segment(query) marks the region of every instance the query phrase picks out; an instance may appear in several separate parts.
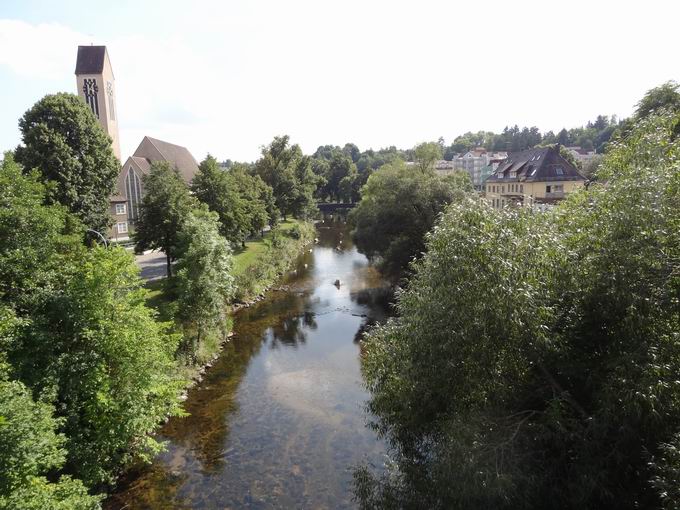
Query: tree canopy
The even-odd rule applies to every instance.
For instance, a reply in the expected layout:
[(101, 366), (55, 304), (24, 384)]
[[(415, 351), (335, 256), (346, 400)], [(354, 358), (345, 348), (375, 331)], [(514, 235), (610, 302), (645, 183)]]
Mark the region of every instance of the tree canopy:
[(102, 129), (88, 106), (76, 95), (64, 93), (47, 95), (26, 112), (19, 122), (23, 145), (16, 148), (16, 159), (27, 172), (37, 168), (44, 181), (52, 182), (47, 197), (51, 202), (63, 204), (88, 227), (105, 233), (111, 221), (109, 211), (109, 199), (114, 189), (120, 166), (112, 151), (110, 139)]
[(179, 233), (187, 216), (191, 210), (197, 206), (197, 200), (191, 196), (189, 189), (182, 179), (178, 171), (174, 169), (166, 162), (153, 162), (149, 174), (143, 177), (144, 196), (140, 208), (140, 214), (135, 226), (134, 238), (136, 251), (141, 252), (148, 249), (161, 249), (166, 255), (168, 276), (172, 275), (172, 263), (177, 257)]
[(415, 275), (398, 300), (398, 317), (372, 331), (365, 344), (363, 368), (372, 394), (369, 409), (377, 416), (375, 427), (390, 440), (395, 466), (378, 479), (362, 468), (356, 474), (357, 493), (364, 508), (676, 508), (680, 495), (680, 387), (676, 381), (680, 363), (680, 173), (680, 141), (672, 131), (680, 119), (669, 112), (642, 119), (623, 142), (615, 142), (598, 171), (608, 185), (593, 185), (573, 195), (553, 211), (538, 215), (522, 210), (496, 210), (473, 199), (452, 203), (427, 240), (427, 254), (414, 265)]
[(422, 173), (406, 166), (404, 162), (399, 161), (384, 166), (369, 177), (367, 182), (361, 191), (361, 200), (355, 209), (350, 213), (350, 221), (353, 226), (352, 236), (359, 250), (370, 258), (378, 259), (382, 270), (391, 275), (397, 275), (407, 268), (409, 261), (424, 251), (424, 236), (432, 227), (438, 216), (445, 206), (473, 189), (467, 175), (460, 180), (439, 178), (433, 171)]
[(290, 145), (288, 135), (274, 138), (270, 145), (262, 148), (262, 156), (255, 164), (254, 170), (255, 174), (260, 176), (265, 183), (271, 186), (276, 206), (284, 218), (289, 215), (300, 217), (306, 217), (312, 214), (315, 209), (314, 196), (318, 180), (312, 169), (311, 157), (303, 155), (302, 151), (298, 145)]
[(183, 349), (184, 353), (191, 359), (195, 358), (207, 333), (213, 328), (225, 325), (227, 306), (234, 291), (233, 278), (230, 273), (232, 266), (231, 250), (226, 239), (219, 234), (219, 226), (218, 215), (203, 208), (199, 208), (189, 213), (180, 233), (180, 255), (177, 265), (177, 274), (175, 286), (177, 297), (178, 317), (187, 328)]

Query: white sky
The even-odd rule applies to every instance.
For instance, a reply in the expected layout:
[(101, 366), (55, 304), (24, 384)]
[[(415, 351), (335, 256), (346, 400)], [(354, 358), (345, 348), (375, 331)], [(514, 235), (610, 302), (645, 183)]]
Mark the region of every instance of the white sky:
[(44, 94), (60, 91), (76, 92), (74, 74), (77, 44), (107, 44), (115, 73), (122, 154), (126, 159), (145, 134), (188, 147), (199, 161), (208, 151), (220, 159), (254, 160), (275, 135), (287, 134), (309, 154), (319, 145), (354, 142), (362, 149), (394, 145), (404, 148), (442, 136), (449, 142), (467, 130), (502, 130), (505, 125), (536, 125), (543, 131), (579, 126), (601, 114), (628, 116), (645, 91), (670, 79), (680, 81), (679, 0), (615, 1), (366, 1), (174, 1), (62, 2), (2, 0), (0, 12), (0, 151), (19, 144), (18, 117)]

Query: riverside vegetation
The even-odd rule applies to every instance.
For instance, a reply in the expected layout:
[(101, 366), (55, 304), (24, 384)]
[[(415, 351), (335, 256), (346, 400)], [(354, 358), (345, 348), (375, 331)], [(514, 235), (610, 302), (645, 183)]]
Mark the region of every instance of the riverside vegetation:
[[(364, 368), (376, 430), (390, 443), (392, 460), (385, 475), (358, 468), (355, 478), (356, 498), (364, 508), (676, 508), (680, 497), (680, 392), (676, 378), (680, 370), (679, 187), (680, 94), (671, 82), (646, 94), (631, 120), (596, 123), (590, 131), (604, 157), (589, 186), (547, 214), (490, 209), (470, 193), (466, 178), (438, 179), (432, 165), (447, 149), (441, 139), (404, 152), (393, 148), (360, 152), (355, 145), (321, 147), (308, 157), (285, 136), (275, 138), (254, 164), (231, 164), (228, 172), (207, 156), (190, 191), (173, 168), (155, 163), (144, 183), (146, 193), (134, 237), (139, 249), (160, 248), (168, 255), (168, 280), (150, 291), (143, 286), (131, 253), (95, 245), (87, 232), (107, 227), (108, 198), (115, 182), (110, 146), (88, 107), (71, 94), (46, 96), (20, 122), (24, 144), (3, 158), (0, 173), (0, 509), (95, 509), (123, 469), (135, 460), (148, 461), (162, 449), (153, 434), (161, 420), (183, 414), (179, 397), (199, 365), (211, 359), (230, 328), (228, 307), (235, 299), (247, 301), (270, 285), (313, 234), (314, 198), (361, 202), (351, 217), (357, 245), (388, 273), (402, 277), (395, 319), (372, 330), (363, 342)], [(503, 133), (521, 145), (522, 131)], [(411, 169), (399, 160), (413, 160)]]
[(680, 152), (680, 96), (675, 88), (674, 99), (653, 90), (642, 100), (627, 129), (614, 139), (596, 176), (597, 181), (545, 214), (510, 208), (499, 212), (474, 197), (451, 203), (426, 238), (426, 253), (411, 265), (412, 276), (397, 301), (397, 317), (371, 331), (364, 343), (364, 374), (372, 396), (368, 406), (375, 417), (373, 426), (390, 443), (392, 460), (385, 474), (375, 474), (367, 466), (355, 471), (356, 493), (362, 508), (500, 508), (676, 509), (680, 501)]
[[(297, 147), (278, 142), (276, 160), (265, 147), (260, 170), (266, 179), (276, 180), (281, 171), (296, 190), (278, 201), (270, 186), (253, 172), (234, 171), (227, 188), (235, 221), (228, 225), (224, 210), (198, 200), (170, 166), (156, 163), (145, 180), (145, 195), (135, 237), (138, 249), (161, 248), (167, 253), (169, 278), (154, 297), (144, 287), (132, 255), (118, 247), (100, 247), (88, 240), (88, 229), (106, 227), (108, 204), (104, 203), (114, 187), (111, 148), (88, 107), (73, 95), (60, 94), (42, 99), (21, 121), (24, 144), (15, 152), (30, 167), (19, 165), (11, 151), (5, 154), (0, 171), (0, 455), (0, 509), (99, 509), (103, 492), (115, 482), (121, 470), (136, 460), (151, 460), (162, 448), (152, 434), (166, 417), (183, 415), (179, 396), (199, 365), (214, 357), (229, 328), (228, 307), (235, 297), (263, 291), (311, 238), (312, 182), (301, 182), (314, 174), (306, 174)], [(232, 250), (267, 223), (270, 228), (259, 255), (234, 274)], [(280, 228), (279, 211), (299, 219)], [(209, 172), (214, 161), (209, 156), (201, 165), (202, 174)]]

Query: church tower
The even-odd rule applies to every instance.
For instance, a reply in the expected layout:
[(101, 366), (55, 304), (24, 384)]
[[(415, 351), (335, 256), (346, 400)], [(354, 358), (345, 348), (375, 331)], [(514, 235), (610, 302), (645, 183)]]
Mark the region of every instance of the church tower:
[(104, 130), (112, 138), (112, 148), (115, 156), (121, 161), (116, 105), (114, 77), (109, 57), (105, 46), (79, 46), (75, 73), (76, 77), (78, 94), (89, 106)]

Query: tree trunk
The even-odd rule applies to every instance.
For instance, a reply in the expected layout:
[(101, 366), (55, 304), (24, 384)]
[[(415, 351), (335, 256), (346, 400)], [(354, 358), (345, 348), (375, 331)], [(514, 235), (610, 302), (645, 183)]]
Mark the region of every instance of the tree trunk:
[(172, 275), (172, 272), (171, 259), (170, 255), (166, 252), (167, 270), (167, 276), (169, 279)]

